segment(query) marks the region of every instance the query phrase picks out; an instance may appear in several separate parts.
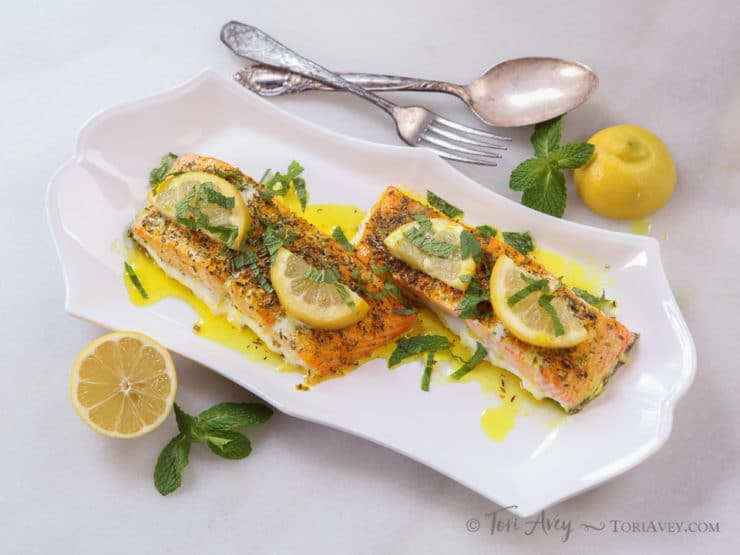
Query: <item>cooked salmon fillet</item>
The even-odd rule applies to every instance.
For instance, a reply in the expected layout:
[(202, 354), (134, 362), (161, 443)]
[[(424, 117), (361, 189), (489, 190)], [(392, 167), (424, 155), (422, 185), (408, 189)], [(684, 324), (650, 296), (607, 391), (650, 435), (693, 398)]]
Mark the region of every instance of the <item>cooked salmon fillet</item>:
[(240, 187), (255, 225), (247, 241), (257, 255), (259, 275), (269, 280), (271, 262), (269, 253), (262, 243), (262, 236), (269, 224), (281, 235), (292, 238), (288, 248), (316, 268), (334, 268), (338, 270), (341, 282), (362, 296), (370, 307), (367, 315), (357, 323), (340, 330), (325, 331), (308, 327), (286, 313), (275, 292), (264, 288), (254, 271), (246, 267), (232, 272), (233, 252), (223, 252), (223, 245), (207, 236), (199, 230), (186, 227), (167, 219), (152, 206), (145, 207), (131, 225), (131, 235), (167, 273), (188, 287), (216, 313), (225, 314), (234, 322), (251, 327), (270, 348), (284, 355), (288, 361), (306, 368), (306, 384), (315, 384), (323, 379), (341, 374), (380, 347), (406, 332), (416, 321), (415, 314), (399, 314), (393, 311), (403, 309), (404, 305), (392, 295), (384, 294), (385, 283), (336, 241), (281, 204), (260, 195), (264, 187), (225, 162), (192, 154), (179, 157), (169, 172), (197, 171), (220, 174)]
[[(392, 281), (407, 294), (433, 309), (465, 340), (467, 335), (482, 343), (487, 348), (490, 361), (520, 377), (525, 388), (539, 398), (548, 397), (558, 402), (567, 413), (575, 413), (601, 393), (606, 382), (624, 359), (624, 355), (634, 342), (637, 336), (615, 319), (607, 316), (581, 299), (565, 286), (552, 294), (566, 297), (569, 305), (586, 329), (589, 336), (585, 341), (573, 347), (561, 349), (542, 348), (525, 343), (507, 331), (488, 305), (480, 317), (461, 320), (457, 308), (465, 293), (410, 266), (390, 254), (383, 240), (398, 227), (414, 220), (412, 214), (422, 213), (431, 218), (449, 218), (394, 187), (389, 187), (377, 202), (367, 219), (356, 254), (364, 263), (377, 267), (387, 267)], [(478, 266), (476, 276), (482, 284), (488, 284), (488, 272), (499, 256), (506, 255), (522, 268), (540, 278), (554, 278), (541, 264), (494, 237), (486, 238), (473, 227), (460, 224), (474, 235), (483, 247), (485, 259)]]

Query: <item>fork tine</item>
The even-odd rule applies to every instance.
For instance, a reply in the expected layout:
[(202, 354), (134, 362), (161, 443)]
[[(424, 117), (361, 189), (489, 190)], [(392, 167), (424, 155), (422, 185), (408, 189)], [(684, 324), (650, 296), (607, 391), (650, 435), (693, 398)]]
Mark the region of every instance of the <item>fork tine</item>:
[(453, 129), (494, 140), (503, 141), (507, 142), (513, 140), (510, 138), (496, 135), (479, 129), (466, 126), (446, 119), (438, 115), (433, 121)]
[(443, 149), (456, 153), (467, 154), (477, 156), (495, 158), (502, 158), (501, 154), (493, 152), (471, 148), (442, 139), (426, 133), (420, 140), (421, 144), (425, 141)]
[(451, 160), (476, 164), (490, 166), (497, 166), (496, 162), (489, 158), (485, 157), (467, 156), (467, 155), (451, 153), (447, 151), (428, 145), (420, 145), (421, 147), (434, 153), (441, 157)]
[(472, 145), (483, 148), (487, 148), (501, 150), (507, 150), (506, 146), (489, 143), (471, 139), (465, 136), (440, 127), (435, 126), (430, 122), (426, 130), (447, 138), (458, 142)]

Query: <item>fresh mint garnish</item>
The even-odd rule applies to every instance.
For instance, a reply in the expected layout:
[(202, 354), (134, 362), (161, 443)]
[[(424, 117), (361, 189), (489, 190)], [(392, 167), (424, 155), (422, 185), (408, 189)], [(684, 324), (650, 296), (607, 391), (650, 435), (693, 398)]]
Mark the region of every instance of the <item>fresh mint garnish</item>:
[(285, 196), (289, 192), (291, 184), (292, 185), (300, 202), (301, 210), (305, 212), (308, 198), (305, 179), (301, 175), (305, 169), (295, 160), (290, 163), (286, 174), (282, 174), (278, 172), (273, 172), (268, 168), (260, 180), (266, 187), (261, 197), (271, 199), (277, 196)]
[(155, 186), (161, 182), (166, 176), (175, 161), (179, 156), (171, 152), (170, 152), (161, 157), (160, 165), (150, 171), (149, 181), (150, 185)]
[(461, 260), (464, 260), (471, 257), (476, 263), (480, 263), (483, 252), (481, 245), (471, 232), (467, 230), (462, 230), (460, 237)]
[(263, 289), (270, 293), (274, 291), (270, 281), (267, 277), (263, 275), (258, 266), (258, 258), (254, 250), (247, 248), (242, 248), (242, 250), (234, 256), (231, 262), (232, 270), (235, 272), (244, 267), (247, 267)]
[(480, 225), (475, 228), (481, 233), (481, 234), (485, 239), (489, 239), (494, 237), (497, 235), (498, 231), (494, 228), (489, 225)]
[(262, 236), (262, 240), (263, 244), (268, 251), (273, 262), (277, 252), (281, 247), (288, 247), (292, 241), (296, 236), (294, 234), (280, 233), (272, 224), (268, 224)]
[(345, 303), (350, 309), (354, 309), (356, 305), (346, 287), (339, 281), (340, 277), (339, 273), (335, 268), (319, 269), (309, 265), (304, 275), (305, 278), (316, 283), (322, 283), (333, 284), (337, 292)]
[[(397, 342), (397, 346), (387, 361), (390, 368), (411, 357), (426, 353), (425, 364), (420, 386), (422, 390), (428, 392), (431, 380), (432, 371), (436, 362), (435, 356), (437, 352), (445, 350), (450, 352), (452, 345), (446, 337), (435, 335), (421, 335), (401, 339)], [(471, 371), (487, 356), (487, 352), (481, 343), (477, 343), (476, 350), (469, 360), (463, 362), (462, 366), (449, 376), (453, 379), (458, 380)]]
[(520, 276), (528, 285), (516, 292), (507, 299), (507, 304), (512, 307), (534, 292), (548, 289), (548, 279), (533, 280), (521, 272)]
[(536, 125), (530, 140), (534, 148), (535, 158), (525, 160), (512, 171), (509, 185), (511, 189), (524, 192), (521, 201), (524, 206), (561, 218), (565, 210), (567, 198), (564, 175), (562, 169), (575, 169), (587, 163), (593, 154), (594, 146), (586, 142), (575, 142), (560, 146), (562, 130), (563, 115), (553, 119)]
[(124, 262), (125, 271), (132, 283), (139, 293), (143, 299), (148, 299), (149, 295), (143, 286), (138, 276), (132, 266), (128, 262)]
[(390, 368), (400, 363), (406, 359), (423, 353), (427, 354), (424, 371), (422, 375), (421, 384), (421, 389), (428, 392), (433, 368), (435, 361), (434, 355), (438, 350), (451, 348), (450, 342), (446, 337), (435, 335), (421, 335), (398, 340), (395, 350), (392, 353), (388, 360), (388, 367)]
[(542, 294), (538, 300), (539, 306), (545, 310), (552, 320), (555, 332), (555, 336), (562, 336), (565, 332), (563, 325), (555, 309), (551, 303), (553, 296), (549, 294)]
[(505, 243), (511, 246), (523, 254), (527, 255), (534, 250), (534, 242), (530, 232), (503, 232), (502, 236)]
[(612, 309), (616, 308), (616, 300), (608, 299), (605, 295), (605, 291), (602, 290), (602, 295), (598, 297), (587, 291), (573, 286), (572, 291), (578, 296), (588, 303), (597, 308), (602, 309)]
[(161, 495), (167, 495), (179, 488), (182, 482), (182, 472), (189, 462), (189, 454), (191, 442), (184, 434), (177, 434), (165, 447), (160, 454), (157, 461), (154, 472), (154, 478), (155, 486)]
[(189, 414), (176, 404), (174, 408), (177, 425), (180, 433), (167, 444), (158, 457), (154, 472), (154, 483), (160, 494), (167, 495), (177, 489), (182, 484), (182, 471), (188, 465), (190, 445), (205, 441), (210, 450), (220, 457), (231, 459), (239, 459), (247, 457), (251, 452), (250, 440), (236, 429), (264, 423), (272, 416), (272, 409), (260, 403), (220, 403), (204, 411), (197, 418)]
[(463, 365), (450, 375), (450, 379), (458, 380), (460, 379), (471, 371), (481, 362), (486, 358), (488, 352), (480, 342), (477, 342), (475, 351), (471, 358), (463, 363)]
[(428, 190), (427, 193), (427, 201), (429, 205), (451, 218), (455, 218), (463, 215), (463, 211), (451, 204), (434, 193)]
[(332, 231), (331, 236), (344, 247), (348, 252), (354, 252), (355, 248), (349, 241), (340, 226), (335, 226)]
[(433, 257), (442, 258), (449, 258), (457, 247), (454, 245), (434, 238), (429, 235), (432, 229), (432, 223), (430, 219), (422, 214), (416, 214), (412, 216), (417, 220), (418, 224), (404, 231), (403, 234), (413, 245), (426, 254)]
[(479, 304), (483, 302), (489, 301), (489, 292), (487, 288), (482, 287), (480, 280), (472, 276), (461, 276), (461, 279), (465, 278), (471, 282), (465, 291), (463, 299), (455, 308), (460, 318), (465, 319), (477, 318), (482, 315), (479, 310)]
[(215, 225), (210, 223), (210, 217), (202, 210), (210, 204), (215, 204), (225, 209), (230, 210), (234, 208), (235, 202), (234, 197), (228, 197), (215, 190), (211, 182), (204, 182), (195, 187), (176, 204), (176, 222), (189, 228), (205, 230), (215, 235), (226, 245), (230, 247), (238, 234), (237, 226), (226, 224)]

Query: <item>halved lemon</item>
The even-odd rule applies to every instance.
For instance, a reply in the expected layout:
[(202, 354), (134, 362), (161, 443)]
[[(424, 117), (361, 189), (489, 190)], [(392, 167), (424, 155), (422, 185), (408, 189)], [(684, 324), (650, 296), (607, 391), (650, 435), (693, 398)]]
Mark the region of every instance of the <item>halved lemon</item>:
[(510, 258), (502, 255), (496, 261), (491, 275), (490, 286), (491, 301), (495, 314), (500, 318), (506, 329), (521, 340), (533, 345), (551, 348), (563, 348), (577, 345), (588, 337), (587, 331), (569, 307), (565, 298), (553, 297), (550, 301), (563, 328), (563, 333), (557, 335), (553, 319), (539, 301), (545, 291), (533, 291), (514, 304), (509, 304), (509, 299), (530, 285), (520, 276), (524, 275), (532, 280), (536, 279), (514, 263)]
[(475, 275), (476, 264), (472, 257), (461, 259), (460, 242), (460, 236), (464, 228), (458, 224), (442, 218), (431, 218), (431, 230), (424, 236), (432, 240), (454, 245), (456, 249), (447, 257), (441, 257), (433, 256), (414, 245), (405, 234), (420, 223), (410, 222), (401, 226), (393, 231), (385, 238), (384, 243), (392, 255), (410, 266), (427, 274), (459, 290), (466, 290), (470, 282), (462, 277)]
[(173, 362), (167, 350), (153, 339), (137, 332), (123, 331), (103, 336), (93, 341), (80, 352), (73, 365), (70, 383), (71, 400), (78, 414), (87, 425), (95, 431), (106, 436), (117, 438), (132, 438), (141, 436), (157, 428), (167, 417), (173, 408), (177, 387), (177, 379)]
[(271, 268), (271, 281), (280, 302), (286, 312), (313, 328), (328, 330), (340, 329), (351, 325), (363, 319), (369, 310), (368, 303), (356, 293), (338, 281), (326, 282), (317, 282), (305, 276), (311, 267), (304, 259), (284, 248), (279, 248)]
[[(178, 208), (180, 208), (179, 218), (191, 220), (193, 225), (214, 239), (227, 243), (230, 247), (238, 249), (248, 228), (252, 222), (252, 218), (239, 191), (233, 184), (218, 176), (203, 172), (186, 172), (166, 179), (150, 192), (147, 200), (168, 218), (178, 221)], [(199, 221), (198, 214), (205, 215), (205, 220)]]

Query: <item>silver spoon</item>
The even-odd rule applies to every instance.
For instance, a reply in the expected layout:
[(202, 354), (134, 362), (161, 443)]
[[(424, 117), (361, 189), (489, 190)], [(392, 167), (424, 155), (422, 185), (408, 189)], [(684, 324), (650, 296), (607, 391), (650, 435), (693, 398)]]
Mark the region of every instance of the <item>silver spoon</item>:
[[(525, 57), (502, 62), (486, 71), (482, 76), (472, 83), (464, 86), (440, 81), (426, 80), (395, 76), (354, 73), (339, 73), (344, 79), (372, 91), (429, 91), (442, 92), (455, 95), (462, 99), (483, 122), (498, 127), (518, 127), (542, 122), (573, 110), (587, 100), (598, 85), (598, 77), (590, 68), (582, 64), (557, 58)], [(242, 69), (233, 76), (235, 80), (251, 90), (263, 96), (274, 96), (313, 90), (336, 90), (331, 87), (287, 70), (261, 64)]]

